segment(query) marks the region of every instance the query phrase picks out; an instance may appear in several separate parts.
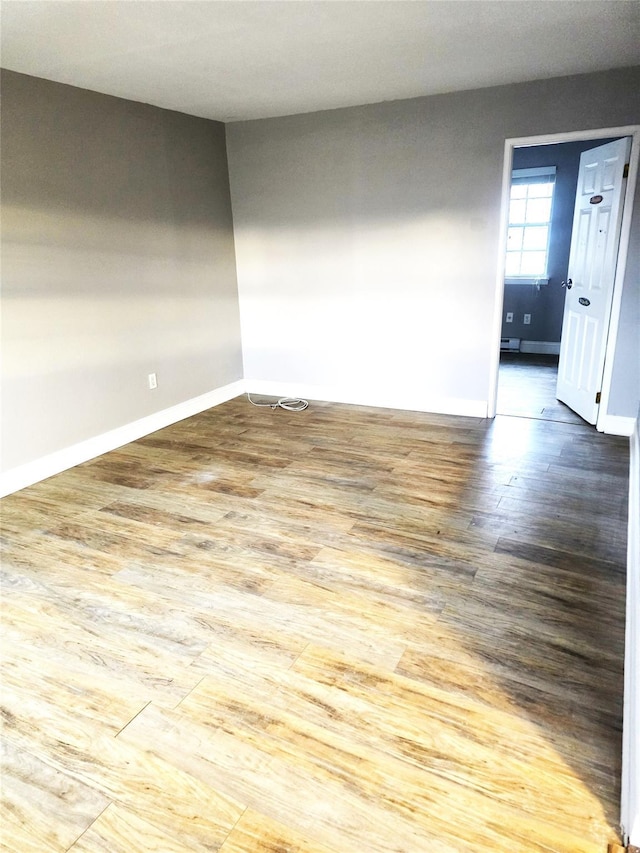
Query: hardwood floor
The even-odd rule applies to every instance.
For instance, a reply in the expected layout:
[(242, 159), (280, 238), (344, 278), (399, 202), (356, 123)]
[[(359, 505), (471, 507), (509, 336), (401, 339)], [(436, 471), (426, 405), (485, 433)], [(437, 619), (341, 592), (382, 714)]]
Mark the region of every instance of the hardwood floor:
[(581, 418), (555, 397), (559, 356), (501, 352), (498, 389), (497, 412), (500, 414), (579, 424), (585, 423)]
[(313, 403), (303, 414), (257, 409), (239, 398), (10, 496), (3, 501), (2, 696), (3, 730), (2, 849), (18, 853), (134, 853), (138, 851), (248, 853), (500, 853), (603, 853), (616, 835), (619, 799), (628, 443), (583, 426), (510, 417), (488, 421)]

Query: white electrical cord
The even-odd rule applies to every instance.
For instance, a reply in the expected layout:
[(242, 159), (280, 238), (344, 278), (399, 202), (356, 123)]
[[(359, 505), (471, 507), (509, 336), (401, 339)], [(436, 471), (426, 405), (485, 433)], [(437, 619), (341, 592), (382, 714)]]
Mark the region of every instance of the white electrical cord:
[(309, 405), (308, 401), (300, 398), (292, 398), (284, 397), (275, 402), (263, 402), (259, 403), (252, 400), (251, 395), (247, 393), (248, 400), (253, 405), (257, 407), (268, 407), (274, 410), (278, 408), (281, 408), (287, 411), (296, 412), (304, 411)]

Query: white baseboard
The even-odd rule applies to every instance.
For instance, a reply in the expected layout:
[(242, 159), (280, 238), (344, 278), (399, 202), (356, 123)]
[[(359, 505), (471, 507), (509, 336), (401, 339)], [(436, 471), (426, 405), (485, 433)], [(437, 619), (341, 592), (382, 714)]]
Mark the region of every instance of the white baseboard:
[(9, 470), (0, 474), (0, 497), (7, 495), (103, 454), (165, 427), (227, 401), (243, 393), (245, 389), (245, 382), (240, 380), (117, 428), (41, 458)]
[(335, 386), (323, 386), (300, 383), (285, 383), (262, 380), (249, 380), (245, 380), (247, 391), (252, 394), (278, 398), (285, 397), (300, 397), (306, 399), (382, 408), (486, 418), (488, 405), (486, 400), (469, 400), (457, 398), (436, 398), (426, 397), (417, 392), (373, 392), (356, 388), (342, 388)]
[(633, 435), (636, 421), (633, 417), (606, 415), (598, 420), (597, 429), (606, 434), (628, 437)]
[(559, 355), (560, 351), (560, 342), (539, 341), (521, 340), (520, 343), (520, 352), (536, 354), (550, 354)]
[(481, 418), (487, 418), (487, 401), (445, 397), (428, 397), (414, 391), (399, 390), (392, 393), (316, 385), (287, 383), (259, 380), (240, 380), (92, 438), (0, 474), (0, 498), (131, 442), (160, 429), (238, 396), (248, 390), (253, 394), (274, 397), (302, 397), (307, 399), (383, 408)]
[(635, 424), (630, 446), (629, 522), (628, 527), (627, 592), (626, 619), (624, 708), (622, 763), (621, 821), (625, 842), (640, 847), (640, 436), (638, 424)]

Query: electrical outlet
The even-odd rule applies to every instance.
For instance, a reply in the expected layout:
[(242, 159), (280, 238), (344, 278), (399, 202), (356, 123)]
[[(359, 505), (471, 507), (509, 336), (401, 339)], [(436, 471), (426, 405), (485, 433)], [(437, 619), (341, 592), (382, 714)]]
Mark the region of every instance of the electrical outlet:
[(148, 374), (148, 386), (150, 390), (156, 389), (158, 386), (156, 372)]
[(507, 312), (506, 315), (506, 323), (512, 323), (514, 315), (513, 312)]
[(531, 323), (531, 314), (527, 313), (526, 313), (524, 315), (523, 321), (525, 325), (527, 325)]

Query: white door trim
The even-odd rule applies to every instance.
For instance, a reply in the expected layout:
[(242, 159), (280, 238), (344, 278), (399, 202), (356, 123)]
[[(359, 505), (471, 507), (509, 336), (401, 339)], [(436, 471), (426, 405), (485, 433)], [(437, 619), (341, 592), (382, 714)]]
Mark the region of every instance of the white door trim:
[(614, 356), (616, 347), (624, 278), (630, 238), (634, 196), (640, 158), (640, 124), (618, 127), (505, 139), (500, 220), (493, 327), (487, 417), (492, 418), (496, 416), (500, 346), (504, 297), (504, 281), (508, 207), (511, 179), (513, 152), (515, 148), (580, 141), (586, 141), (625, 136), (631, 137), (630, 167), (625, 195), (617, 264), (606, 349), (600, 408), (596, 428), (601, 431), (606, 431), (606, 419), (611, 386)]

